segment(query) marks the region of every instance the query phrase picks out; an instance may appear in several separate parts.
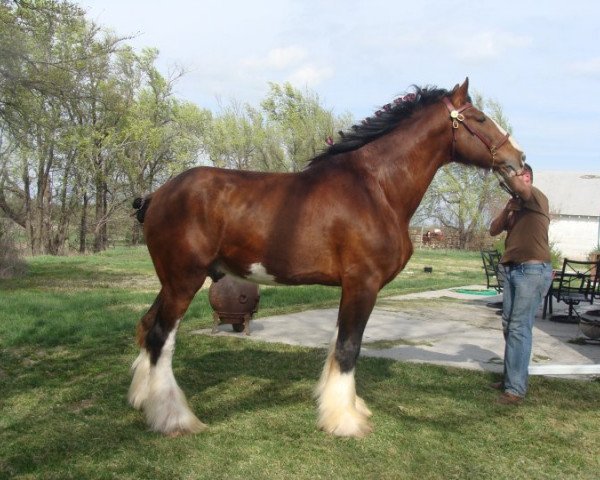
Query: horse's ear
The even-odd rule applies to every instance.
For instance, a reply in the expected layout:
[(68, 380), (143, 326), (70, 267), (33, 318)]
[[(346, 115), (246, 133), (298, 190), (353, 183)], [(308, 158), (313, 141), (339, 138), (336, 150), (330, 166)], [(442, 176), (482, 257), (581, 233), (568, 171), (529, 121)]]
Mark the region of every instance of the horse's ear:
[(468, 96), (468, 92), (469, 80), (467, 76), (462, 85), (456, 85), (452, 91), (452, 100), (454, 105), (461, 105), (467, 101)]

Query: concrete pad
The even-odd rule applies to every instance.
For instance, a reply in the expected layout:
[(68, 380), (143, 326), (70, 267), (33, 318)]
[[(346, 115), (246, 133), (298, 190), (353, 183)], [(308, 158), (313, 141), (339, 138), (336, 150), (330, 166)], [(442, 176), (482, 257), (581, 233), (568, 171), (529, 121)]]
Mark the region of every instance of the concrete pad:
[[(452, 289), (440, 290), (382, 298), (378, 301), (365, 330), (361, 355), (388, 358), (396, 360), (437, 364), (470, 369), (501, 372), (504, 347), (501, 319), (495, 309), (487, 307), (487, 303), (501, 301), (501, 295), (488, 296), (459, 293)], [(337, 317), (337, 308), (314, 310), (256, 319), (251, 322), (251, 333), (249, 337), (231, 331), (231, 325), (220, 325), (217, 335), (233, 336), (254, 340), (322, 348), (327, 348), (334, 334)], [(558, 323), (541, 319), (541, 308), (534, 329), (534, 345), (531, 365), (592, 365), (600, 363), (600, 344), (570, 343), (575, 339), (583, 338), (577, 325)], [(486, 288), (481, 286), (467, 286), (461, 288), (471, 290)], [(555, 313), (562, 313), (561, 304), (554, 305)], [(210, 334), (210, 330), (201, 330), (194, 333)], [(544, 372), (551, 371), (546, 367), (538, 370)], [(580, 311), (585, 311), (587, 307), (581, 306)], [(537, 373), (533, 367), (531, 374)]]

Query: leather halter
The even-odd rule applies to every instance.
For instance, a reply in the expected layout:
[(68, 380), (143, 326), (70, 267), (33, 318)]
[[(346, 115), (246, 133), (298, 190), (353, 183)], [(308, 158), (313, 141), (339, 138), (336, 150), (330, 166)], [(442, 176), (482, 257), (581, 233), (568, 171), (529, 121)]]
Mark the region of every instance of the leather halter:
[(484, 145), (488, 148), (492, 157), (492, 169), (496, 163), (497, 151), (509, 140), (509, 132), (504, 136), (498, 145), (495, 145), (489, 141), (469, 125), (465, 120), (465, 118), (461, 113), (473, 107), (471, 103), (466, 103), (457, 109), (447, 97), (443, 97), (443, 101), (447, 108), (450, 114), (450, 118), (452, 122), (452, 132), (453, 136), (452, 147), (452, 159), (454, 162), (456, 143), (455, 130), (458, 129), (460, 124), (464, 125), (467, 130), (473, 135), (480, 139)]

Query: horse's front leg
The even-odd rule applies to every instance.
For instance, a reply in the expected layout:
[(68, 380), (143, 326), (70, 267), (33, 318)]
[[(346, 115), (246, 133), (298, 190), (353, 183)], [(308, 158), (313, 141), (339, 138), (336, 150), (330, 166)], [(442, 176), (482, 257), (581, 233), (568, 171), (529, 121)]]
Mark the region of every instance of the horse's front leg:
[(362, 437), (373, 431), (368, 417), (372, 414), (363, 400), (356, 395), (355, 382), (355, 368), (360, 350), (364, 329), (375, 303), (379, 285), (374, 281), (370, 282), (362, 281), (344, 283), (338, 319), (338, 326), (316, 392), (319, 413), (318, 426), (325, 431), (334, 435), (348, 437)]

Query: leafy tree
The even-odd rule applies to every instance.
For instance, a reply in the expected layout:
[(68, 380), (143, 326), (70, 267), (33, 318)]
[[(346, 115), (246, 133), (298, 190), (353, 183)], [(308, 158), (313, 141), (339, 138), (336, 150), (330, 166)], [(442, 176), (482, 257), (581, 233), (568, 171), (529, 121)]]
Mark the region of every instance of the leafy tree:
[(205, 142), (205, 150), (212, 163), (217, 167), (248, 170), (286, 171), (287, 167), (278, 131), (272, 123), (267, 120), (263, 113), (249, 105), (242, 105), (234, 100), (229, 105), (221, 106), (220, 112), (213, 118)]
[(251, 169), (255, 164), (256, 146), (255, 125), (247, 114), (246, 109), (234, 100), (227, 106), (221, 107), (221, 112), (213, 118), (205, 147), (208, 155), (214, 165), (218, 167), (244, 170)]
[(269, 92), (263, 101), (259, 109), (233, 101), (228, 106), (221, 106), (221, 110), (213, 119), (205, 147), (208, 156), (214, 165), (227, 168), (267, 170), (272, 171), (298, 171), (326, 146), (326, 139), (333, 136), (335, 131), (345, 128), (351, 123), (349, 115), (336, 116), (321, 106), (319, 98), (316, 94), (307, 90), (303, 92), (286, 83), (282, 85), (271, 83)]
[(80, 101), (85, 93), (81, 87), (93, 77), (88, 71), (91, 60), (110, 54), (119, 41), (108, 37), (97, 41), (98, 28), (86, 22), (83, 11), (76, 6), (66, 2), (34, 0), (1, 3), (0, 18), (13, 40), (0, 35), (0, 49), (7, 54), (7, 60), (1, 62), (0, 98), (4, 99), (0, 113), (0, 118), (18, 145), (18, 154), (12, 157), (12, 164), (2, 172), (2, 209), (27, 230), (32, 253), (56, 253), (66, 239), (70, 214), (68, 207), (68, 185), (66, 181), (75, 168), (77, 146), (72, 143), (74, 126), (68, 115), (69, 106), (76, 99)]
[(0, 1), (0, 50), (4, 55), (0, 59), (0, 128), (3, 137), (13, 146), (9, 153), (0, 152), (0, 211), (26, 230), (32, 253), (59, 253), (65, 250), (72, 229), (71, 221), (79, 215), (79, 251), (86, 251), (88, 231), (92, 233), (94, 251), (104, 250), (109, 243), (109, 225), (126, 215), (132, 196), (149, 191), (175, 173), (196, 163), (209, 114), (192, 104), (175, 100), (171, 88), (181, 72), (168, 79), (164, 78), (154, 66), (158, 52), (150, 49), (138, 54), (120, 44), (122, 40), (101, 32), (97, 26), (87, 21), (83, 11), (71, 3), (46, 0), (10, 2)]
[(297, 171), (302, 169), (307, 162), (323, 150), (327, 138), (331, 137), (351, 124), (351, 117), (347, 114), (337, 117), (330, 111), (322, 107), (318, 95), (308, 90), (301, 91), (293, 87), (290, 83), (278, 84), (270, 83), (270, 90), (266, 98), (261, 104), (270, 121), (274, 123), (279, 133), (284, 151), (284, 159), (290, 171)]
[[(146, 49), (138, 56), (128, 49), (121, 53), (120, 63), (122, 70), (135, 80), (129, 84), (134, 100), (124, 116), (124, 123), (118, 134), (116, 153), (124, 175), (125, 188), (127, 200), (151, 191), (173, 175), (196, 164), (203, 144), (203, 139), (211, 117), (210, 113), (189, 102), (183, 102), (174, 98), (172, 91), (173, 84), (179, 77), (180, 71), (170, 79), (163, 78), (154, 65), (159, 52), (154, 49)], [(139, 240), (139, 226), (137, 221), (133, 221), (132, 231), (134, 244)]]

